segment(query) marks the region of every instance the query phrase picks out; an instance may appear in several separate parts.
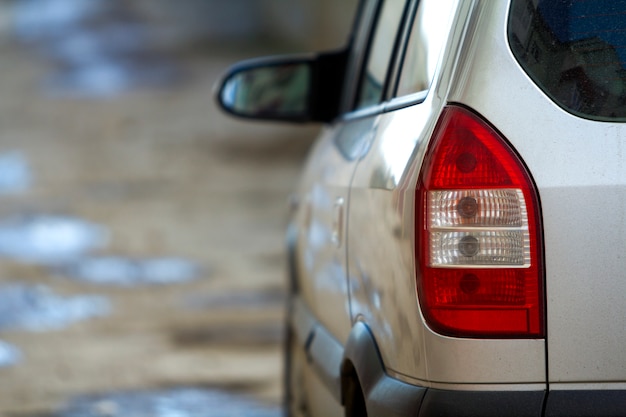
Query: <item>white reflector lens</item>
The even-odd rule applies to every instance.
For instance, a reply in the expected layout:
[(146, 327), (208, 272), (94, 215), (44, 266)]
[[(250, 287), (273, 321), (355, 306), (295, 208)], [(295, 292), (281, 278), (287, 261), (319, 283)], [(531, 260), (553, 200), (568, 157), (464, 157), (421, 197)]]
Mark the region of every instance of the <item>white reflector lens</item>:
[(530, 266), (530, 249), (527, 214), (523, 193), (517, 189), (475, 189), (473, 190), (454, 190), (432, 191), (428, 192), (428, 227), (430, 234), (430, 267), (509, 268), (525, 268)]
[(511, 189), (490, 189), (486, 190), (457, 190), (435, 191), (429, 192), (429, 228), (442, 228), (463, 226), (508, 227), (524, 227), (526, 222), (526, 214), (524, 198), (521, 190)]
[(431, 232), (431, 267), (491, 267), (496, 266), (517, 267), (530, 266), (530, 254), (528, 250), (528, 232), (504, 230), (499, 231), (453, 232)]

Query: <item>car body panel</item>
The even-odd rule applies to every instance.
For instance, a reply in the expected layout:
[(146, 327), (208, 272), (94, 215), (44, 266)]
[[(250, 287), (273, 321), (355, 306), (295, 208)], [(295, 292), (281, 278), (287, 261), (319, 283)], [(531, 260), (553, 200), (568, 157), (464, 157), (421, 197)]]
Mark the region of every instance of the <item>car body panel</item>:
[[(414, 189), (409, 188), (410, 184), (400, 184), (409, 179), (413, 152), (419, 140), (419, 129), (413, 128), (428, 122), (428, 116), (419, 113), (427, 107), (411, 107), (394, 113), (393, 118), (403, 119), (404, 123), (390, 125), (388, 113), (384, 115), (372, 148), (359, 164), (352, 186), (348, 222), (348, 262), (352, 316), (360, 318), (370, 326), (381, 348), (384, 364), (391, 369), (406, 369), (396, 363), (401, 360), (413, 370), (412, 375), (426, 375), (426, 364), (419, 348), (423, 342), (423, 332), (417, 300), (412, 226), (413, 222)], [(376, 216), (377, 222), (371, 222), (372, 215)], [(403, 334), (402, 338), (393, 337), (397, 334)]]
[[(626, 238), (626, 156), (625, 152), (626, 124), (592, 121), (571, 115), (550, 100), (521, 69), (509, 50), (505, 35), (508, 10), (504, 2), (487, 2), (481, 10), (481, 22), (461, 63), (466, 79), (456, 85), (449, 99), (470, 106), (495, 125), (511, 143), (529, 168), (539, 191), (543, 216), (547, 301), (547, 351), (549, 384), (566, 383), (558, 388), (581, 389), (597, 383), (626, 381), (626, 304), (623, 297), (626, 292)], [(502, 100), (503, 90), (509, 99)]]
[(414, 205), (417, 171), (442, 104), (429, 98), (425, 102), (383, 115), (372, 148), (359, 164), (351, 188), (348, 228), (348, 258), (352, 313), (353, 317), (361, 317), (371, 328), (381, 349), (383, 361), (388, 369), (419, 380), (423, 384), (439, 383), (456, 384), (532, 384), (532, 389), (537, 389), (536, 384), (545, 384), (545, 343), (541, 340), (475, 340), (444, 337), (429, 330), (422, 318), (418, 306), (414, 257)]
[[(545, 343), (541, 340), (478, 340), (449, 338), (433, 333), (424, 322), (419, 311), (415, 278), (414, 247), (414, 203), (416, 182), (420, 164), (438, 115), (446, 101), (447, 83), (446, 75), (452, 73), (456, 56), (452, 53), (449, 60), (441, 64), (440, 79), (435, 81), (430, 93), (423, 102), (383, 114), (371, 149), (359, 164), (351, 187), (348, 229), (348, 263), (353, 318), (361, 317), (370, 326), (379, 344), (383, 361), (389, 372), (426, 385), (503, 384), (522, 384), (524, 389), (545, 389)], [(472, 11), (465, 2), (464, 8), (458, 12), (462, 21)], [(453, 52), (461, 39), (460, 34), (447, 45)]]
[(345, 242), (349, 194), (349, 188), (357, 162), (361, 154), (371, 141), (375, 130), (376, 118), (358, 120), (327, 127), (314, 148), (304, 172), (298, 197), (300, 207), (295, 220), (299, 225), (297, 238), (296, 263), (298, 267), (298, 291), (321, 323), (338, 340), (342, 343), (346, 341), (352, 325), (347, 284), (346, 253), (346, 246)]

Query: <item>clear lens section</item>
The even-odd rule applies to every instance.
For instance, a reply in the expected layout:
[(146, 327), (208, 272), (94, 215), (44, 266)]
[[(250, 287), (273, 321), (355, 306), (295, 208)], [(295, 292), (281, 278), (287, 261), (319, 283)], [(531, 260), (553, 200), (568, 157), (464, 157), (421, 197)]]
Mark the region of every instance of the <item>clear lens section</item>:
[(477, 190), (459, 190), (429, 191), (428, 196), (429, 228), (451, 228), (463, 226), (480, 227), (527, 227), (527, 217), (526, 208), (522, 191), (517, 189), (479, 189)]
[(474, 231), (437, 231), (431, 232), (430, 267), (437, 267), (518, 267), (522, 268), (530, 265), (529, 238), (527, 230), (518, 230), (484, 231), (478, 229)]

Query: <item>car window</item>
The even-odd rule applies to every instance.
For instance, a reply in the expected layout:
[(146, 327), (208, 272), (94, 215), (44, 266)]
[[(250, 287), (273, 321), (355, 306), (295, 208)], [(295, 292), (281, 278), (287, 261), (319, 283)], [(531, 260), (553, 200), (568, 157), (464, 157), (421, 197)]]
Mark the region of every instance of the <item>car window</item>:
[(378, 17), (367, 60), (360, 83), (357, 94), (357, 98), (356, 109), (361, 109), (365, 107), (380, 103), (384, 92), (385, 83), (401, 25), (406, 7), (407, 1), (401, 0), (388, 0), (383, 2)]
[(449, 30), (456, 0), (421, 0), (419, 4), (413, 21), (400, 75), (396, 96), (402, 96), (426, 90), (430, 87), (441, 52)]
[(626, 18), (626, 0), (571, 0), (565, 1), (543, 0), (512, 0), (508, 29), (510, 47), (523, 68), (539, 87), (558, 104), (567, 110), (580, 116), (600, 120), (626, 119)]

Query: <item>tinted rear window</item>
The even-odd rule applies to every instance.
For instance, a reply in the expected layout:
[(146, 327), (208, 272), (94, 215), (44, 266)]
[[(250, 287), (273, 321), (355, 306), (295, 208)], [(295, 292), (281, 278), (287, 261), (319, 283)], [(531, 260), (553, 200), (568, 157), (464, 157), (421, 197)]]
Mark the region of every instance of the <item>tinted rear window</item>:
[(626, 120), (626, 0), (512, 0), (509, 24), (509, 41), (514, 54), (524, 69), (540, 88), (562, 107), (577, 115), (598, 120)]

